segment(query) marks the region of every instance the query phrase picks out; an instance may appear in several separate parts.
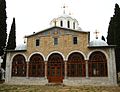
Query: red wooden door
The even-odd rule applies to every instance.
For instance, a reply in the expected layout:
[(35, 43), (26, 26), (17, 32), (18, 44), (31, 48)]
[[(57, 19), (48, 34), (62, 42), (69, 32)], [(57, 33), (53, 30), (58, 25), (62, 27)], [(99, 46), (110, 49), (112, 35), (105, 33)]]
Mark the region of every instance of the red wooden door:
[(58, 54), (53, 54), (50, 58), (48, 62), (48, 76), (47, 76), (49, 83), (62, 83), (63, 82), (64, 74), (64, 63), (62, 57)]

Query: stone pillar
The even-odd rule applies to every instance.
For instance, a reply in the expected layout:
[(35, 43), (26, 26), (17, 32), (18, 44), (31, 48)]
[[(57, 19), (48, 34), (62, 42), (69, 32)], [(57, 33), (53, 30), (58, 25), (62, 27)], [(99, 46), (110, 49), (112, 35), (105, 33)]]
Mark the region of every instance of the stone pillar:
[(6, 63), (6, 67), (5, 78), (5, 82), (8, 83), (10, 81), (11, 77), (11, 69), (10, 64), (11, 66), (12, 61), (10, 61), (11, 57), (10, 56), (10, 52), (7, 53)]
[(114, 85), (117, 85), (117, 81), (116, 70), (116, 66), (115, 57), (115, 53), (114, 48), (110, 48), (109, 51), (110, 51), (110, 55), (109, 68), (108, 67), (110, 74), (109, 72), (110, 76), (109, 74), (110, 77), (111, 82), (112, 81)]
[(65, 66), (64, 64), (65, 68), (64, 66), (65, 70), (64, 69), (65, 72), (65, 80), (67, 77), (67, 61), (65, 61)]
[(47, 78), (47, 61), (45, 61), (45, 78)]
[(29, 75), (29, 61), (27, 61), (26, 64), (27, 64), (26, 67), (26, 76), (28, 79)]
[(86, 65), (86, 78), (88, 78), (88, 60), (85, 61)]

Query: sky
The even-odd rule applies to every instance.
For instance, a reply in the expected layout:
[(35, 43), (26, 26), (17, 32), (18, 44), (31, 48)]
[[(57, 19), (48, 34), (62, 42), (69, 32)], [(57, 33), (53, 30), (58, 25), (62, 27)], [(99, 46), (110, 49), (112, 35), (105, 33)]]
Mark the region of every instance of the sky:
[(59, 16), (63, 14), (63, 8), (61, 8), (65, 5), (67, 6), (66, 10), (66, 14), (67, 14), (71, 13), (71, 17), (72, 17), (78, 20), (79, 24), (79, 27), (81, 27), (83, 31), (90, 31), (91, 39), (91, 40), (95, 38), (94, 35), (95, 30), (98, 30), (99, 32), (99, 36), (103, 35), (104, 36), (106, 37), (107, 35), (108, 27), (110, 20), (114, 13), (115, 4), (118, 3), (120, 7), (120, 0), (6, 0), (7, 22), (7, 29), (8, 35), (10, 30), (13, 18), (14, 16), (16, 20), (16, 41), (17, 45), (19, 44), (23, 44), (24, 42), (24, 36), (27, 35), (33, 34), (33, 32), (37, 32), (48, 28), (50, 27), (50, 23), (53, 18), (57, 18)]

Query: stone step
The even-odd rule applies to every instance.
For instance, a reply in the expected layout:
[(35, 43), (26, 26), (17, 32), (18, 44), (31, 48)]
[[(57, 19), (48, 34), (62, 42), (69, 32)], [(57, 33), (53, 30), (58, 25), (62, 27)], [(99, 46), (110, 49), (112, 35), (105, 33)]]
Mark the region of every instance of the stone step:
[(66, 86), (62, 83), (46, 83), (48, 84), (44, 84), (47, 86)]

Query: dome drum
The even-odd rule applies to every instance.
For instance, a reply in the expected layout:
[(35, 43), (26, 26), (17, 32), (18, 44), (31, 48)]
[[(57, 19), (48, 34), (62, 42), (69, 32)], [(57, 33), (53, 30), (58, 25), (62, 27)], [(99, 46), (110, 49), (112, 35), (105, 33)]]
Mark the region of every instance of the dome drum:
[(63, 15), (57, 18), (55, 18), (51, 21), (50, 25), (51, 23), (51, 26), (56, 26), (66, 28), (77, 30), (79, 30), (79, 25), (77, 20), (69, 16), (70, 15), (63, 14)]

